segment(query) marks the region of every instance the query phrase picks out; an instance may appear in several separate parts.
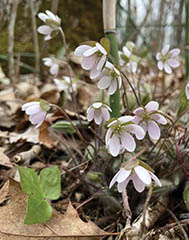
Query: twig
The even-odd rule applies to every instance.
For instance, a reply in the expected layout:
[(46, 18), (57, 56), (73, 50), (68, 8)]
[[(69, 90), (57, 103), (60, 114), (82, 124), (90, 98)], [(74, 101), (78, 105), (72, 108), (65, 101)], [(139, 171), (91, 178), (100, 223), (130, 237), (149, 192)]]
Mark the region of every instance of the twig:
[(31, 15), (32, 21), (33, 37), (34, 41), (35, 55), (35, 73), (38, 74), (39, 74), (40, 70), (40, 59), (39, 46), (38, 37), (37, 30), (36, 17), (35, 19), (36, 15), (36, 14), (34, 6), (34, 0), (30, 0), (29, 2), (30, 2)]
[(27, 151), (16, 154), (13, 158), (14, 162), (17, 163), (23, 162), (25, 166), (26, 165), (29, 165), (31, 160), (35, 158), (41, 151), (41, 146), (39, 145), (33, 145), (31, 149)]
[(15, 76), (14, 59), (14, 31), (16, 19), (17, 13), (17, 9), (19, 2), (19, 0), (16, 0), (12, 1), (12, 8), (11, 12), (9, 25), (8, 28), (8, 50), (9, 68), (9, 76), (12, 82), (16, 81), (15, 80)]

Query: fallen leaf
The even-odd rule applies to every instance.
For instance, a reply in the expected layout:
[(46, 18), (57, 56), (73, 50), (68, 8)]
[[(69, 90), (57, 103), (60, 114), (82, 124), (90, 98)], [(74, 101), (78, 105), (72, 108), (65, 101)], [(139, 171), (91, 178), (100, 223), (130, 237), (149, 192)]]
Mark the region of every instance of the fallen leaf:
[(11, 168), (13, 167), (12, 163), (10, 162), (10, 158), (4, 153), (5, 149), (6, 148), (0, 148), (0, 165)]
[(49, 125), (47, 121), (44, 121), (42, 125), (40, 126), (39, 131), (39, 139), (40, 143), (44, 145), (49, 148), (51, 148), (57, 145), (58, 141), (53, 138), (50, 134), (48, 129)]
[(14, 132), (10, 133), (10, 135), (9, 139), (10, 143), (13, 143), (18, 141), (22, 139), (27, 141), (28, 142), (35, 143), (39, 143), (39, 130), (32, 126), (30, 127), (23, 133), (19, 134), (20, 133), (16, 133)]
[(5, 240), (16, 240), (20, 239), (24, 240), (43, 239), (54, 240), (52, 239), (61, 240), (88, 240), (92, 238), (93, 240), (97, 240), (104, 235), (109, 235), (109, 234), (100, 229), (96, 224), (90, 221), (88, 222), (83, 222), (79, 217), (77, 212), (70, 202), (65, 214), (63, 215), (54, 210), (51, 219), (47, 223), (43, 224), (28, 225), (24, 225), (24, 219), (26, 211), (27, 195), (23, 193), (20, 187), (20, 184), (12, 179), (9, 179), (9, 193), (11, 199), (7, 206), (0, 207), (0, 239)]
[(9, 191), (9, 181), (6, 181), (2, 188), (0, 190), (0, 204), (2, 204), (7, 198)]

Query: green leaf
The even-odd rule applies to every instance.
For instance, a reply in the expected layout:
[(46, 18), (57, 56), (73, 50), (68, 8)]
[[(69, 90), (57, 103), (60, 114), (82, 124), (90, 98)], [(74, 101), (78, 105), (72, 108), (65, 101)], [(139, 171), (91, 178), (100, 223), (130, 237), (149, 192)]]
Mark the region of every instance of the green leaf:
[(40, 200), (33, 195), (30, 195), (28, 198), (27, 212), (26, 215), (24, 222), (24, 224), (40, 224), (45, 222), (49, 220), (52, 214), (52, 209), (49, 203), (45, 200)]
[(178, 112), (177, 115), (179, 115), (186, 110), (189, 106), (189, 101), (187, 101), (186, 94), (184, 90), (182, 90), (180, 95), (180, 99)]
[(53, 200), (58, 199), (60, 195), (61, 191), (61, 177), (60, 172), (57, 166), (53, 166), (53, 167), (43, 169), (40, 173), (40, 182), (42, 186), (44, 195), (44, 198), (47, 198)]
[(109, 55), (110, 51), (110, 40), (108, 38), (104, 37), (102, 39), (101, 37), (100, 43), (104, 48), (107, 52)]
[(189, 182), (188, 182), (185, 189), (183, 193), (183, 197), (186, 205), (189, 211)]
[(32, 194), (36, 196), (36, 198), (43, 199), (43, 190), (40, 183), (39, 179), (36, 173), (33, 169), (29, 168), (21, 167), (17, 166), (19, 173), (21, 181), (21, 187), (24, 193), (28, 194)]
[(69, 133), (71, 134), (75, 133), (75, 130), (70, 122), (66, 121), (62, 120), (64, 121), (58, 121), (54, 124), (51, 126), (53, 128), (60, 131), (65, 133)]

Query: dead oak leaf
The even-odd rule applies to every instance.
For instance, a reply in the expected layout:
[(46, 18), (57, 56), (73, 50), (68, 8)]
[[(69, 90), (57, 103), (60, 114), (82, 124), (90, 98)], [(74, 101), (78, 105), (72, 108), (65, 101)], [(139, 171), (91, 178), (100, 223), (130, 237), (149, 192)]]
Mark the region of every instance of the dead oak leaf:
[(47, 121), (44, 121), (42, 125), (40, 126), (39, 131), (39, 139), (40, 143), (44, 145), (49, 148), (51, 148), (57, 145), (58, 141), (54, 139), (56, 138), (52, 137), (48, 129), (49, 127), (49, 125)]
[(5, 240), (16, 240), (20, 239), (24, 240), (43, 239), (54, 240), (52, 239), (61, 240), (90, 240), (93, 235), (93, 240), (99, 240), (100, 237), (107, 235), (112, 235), (105, 232), (92, 222), (90, 221), (86, 223), (81, 220), (77, 212), (70, 203), (65, 214), (63, 215), (54, 210), (51, 219), (47, 223), (43, 224), (28, 225), (24, 225), (24, 220), (26, 209), (27, 195), (23, 193), (20, 187), (20, 184), (12, 179), (9, 179), (9, 187), (10, 201), (7, 206), (0, 207), (0, 239)]

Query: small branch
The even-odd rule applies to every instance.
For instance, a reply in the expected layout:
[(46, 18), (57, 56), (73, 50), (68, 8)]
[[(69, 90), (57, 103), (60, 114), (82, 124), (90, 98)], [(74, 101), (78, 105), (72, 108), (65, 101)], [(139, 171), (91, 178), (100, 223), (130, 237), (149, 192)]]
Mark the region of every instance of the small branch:
[(16, 81), (15, 80), (15, 76), (14, 59), (14, 33), (16, 18), (17, 14), (17, 10), (19, 2), (19, 0), (16, 0), (12, 1), (12, 8), (10, 17), (10, 21), (8, 27), (8, 50), (9, 68), (9, 76), (12, 82)]
[(19, 163), (23, 162), (25, 166), (26, 164), (27, 166), (29, 165), (31, 160), (37, 157), (41, 151), (41, 146), (39, 145), (33, 145), (31, 149), (27, 151), (16, 154), (13, 158), (13, 160), (15, 163)]
[(40, 70), (40, 59), (39, 46), (38, 37), (37, 30), (36, 17), (36, 13), (34, 5), (34, 0), (30, 0), (29, 2), (30, 2), (31, 15), (32, 21), (33, 37), (34, 41), (35, 55), (35, 73), (38, 74), (39, 74)]

